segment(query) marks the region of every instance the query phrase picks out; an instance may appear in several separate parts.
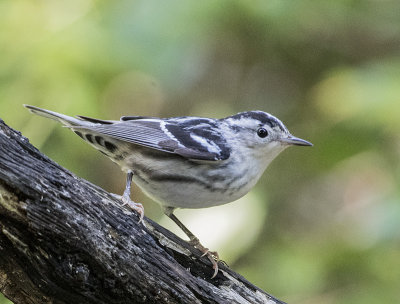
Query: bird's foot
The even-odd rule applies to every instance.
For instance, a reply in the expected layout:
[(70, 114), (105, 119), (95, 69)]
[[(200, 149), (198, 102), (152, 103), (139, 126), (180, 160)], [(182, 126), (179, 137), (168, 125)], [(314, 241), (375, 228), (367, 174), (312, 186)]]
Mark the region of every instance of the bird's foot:
[(214, 271), (214, 272), (211, 278), (212, 280), (217, 274), (219, 269), (218, 264), (219, 260), (219, 254), (215, 251), (211, 251), (207, 248), (203, 246), (197, 238), (192, 238), (189, 243), (193, 246), (198, 249), (203, 253), (202, 256), (202, 257), (207, 256), (207, 257), (212, 264)]
[(128, 205), (129, 207), (139, 213), (139, 222), (140, 224), (143, 220), (144, 216), (144, 208), (142, 204), (132, 201), (129, 196), (124, 194), (125, 195), (111, 194), (116, 198), (122, 201), (122, 206)]

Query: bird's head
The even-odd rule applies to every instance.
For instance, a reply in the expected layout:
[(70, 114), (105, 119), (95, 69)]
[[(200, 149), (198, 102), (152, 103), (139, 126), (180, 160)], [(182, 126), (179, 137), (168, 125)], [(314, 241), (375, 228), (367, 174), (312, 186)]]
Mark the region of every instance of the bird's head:
[(225, 132), (230, 133), (229, 140), (234, 150), (248, 154), (261, 160), (271, 161), (281, 152), (287, 147), (292, 145), (305, 146), (313, 146), (310, 142), (296, 137), (292, 135), (281, 121), (275, 117), (265, 112), (259, 111), (251, 111), (247, 112), (243, 112), (223, 119)]

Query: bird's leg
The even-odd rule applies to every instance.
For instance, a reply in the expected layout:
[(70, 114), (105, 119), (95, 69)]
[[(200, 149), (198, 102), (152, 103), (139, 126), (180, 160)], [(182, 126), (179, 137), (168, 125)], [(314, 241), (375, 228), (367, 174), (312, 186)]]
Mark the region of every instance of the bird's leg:
[(207, 248), (202, 245), (197, 237), (173, 214), (173, 208), (168, 208), (168, 207), (164, 209), (164, 213), (172, 220), (176, 223), (179, 228), (188, 236), (190, 240), (189, 243), (196, 248), (200, 250), (203, 254), (202, 256), (207, 256), (208, 260), (209, 259), (213, 266), (214, 272), (213, 276), (210, 278), (214, 278), (217, 275), (218, 271), (218, 266), (219, 256), (217, 252), (216, 251), (212, 252)]
[(123, 203), (122, 206), (127, 205), (132, 209), (138, 212), (140, 216), (139, 223), (142, 222), (144, 215), (144, 208), (142, 204), (138, 203), (135, 202), (130, 199), (131, 189), (131, 185), (132, 181), (133, 173), (132, 171), (128, 171), (126, 181), (126, 187), (122, 196), (117, 195), (113, 195), (121, 199)]

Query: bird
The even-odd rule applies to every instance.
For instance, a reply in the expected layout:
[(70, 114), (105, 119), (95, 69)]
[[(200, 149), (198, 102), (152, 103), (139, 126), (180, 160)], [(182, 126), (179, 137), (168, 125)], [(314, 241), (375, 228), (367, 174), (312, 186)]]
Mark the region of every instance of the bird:
[(313, 146), (310, 142), (292, 135), (281, 121), (271, 114), (261, 111), (252, 111), (242, 112), (220, 119), (188, 116), (164, 118), (141, 116), (123, 116), (118, 120), (105, 120), (81, 116), (73, 117), (30, 105), (23, 105), (32, 113), (58, 121), (120, 166), (127, 175), (124, 193), (119, 197), (123, 204), (138, 212), (140, 217), (139, 221), (143, 221), (144, 213), (143, 205), (130, 199), (132, 180), (148, 196), (161, 205), (164, 213), (178, 225), (189, 238), (189, 243), (202, 252), (211, 261), (214, 271), (212, 278), (217, 275), (219, 257), (217, 252), (213, 252), (201, 244), (199, 240), (173, 213), (176, 208), (207, 208), (233, 202), (248, 193), (255, 185), (271, 162), (284, 150), (290, 146)]

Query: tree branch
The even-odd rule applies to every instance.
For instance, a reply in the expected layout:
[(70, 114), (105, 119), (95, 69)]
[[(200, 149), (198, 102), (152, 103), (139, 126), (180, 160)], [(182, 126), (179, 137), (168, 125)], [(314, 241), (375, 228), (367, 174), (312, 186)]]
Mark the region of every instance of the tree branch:
[(39, 152), (19, 133), (8, 127), (0, 119), (0, 291), (15, 303), (98, 303), (283, 303), (256, 287), (239, 275), (220, 263), (220, 271), (215, 279), (210, 279), (213, 271), (209, 260), (200, 257), (201, 253), (167, 230), (146, 218), (145, 225), (139, 224), (137, 214), (122, 207), (120, 202), (102, 189), (74, 175)]

